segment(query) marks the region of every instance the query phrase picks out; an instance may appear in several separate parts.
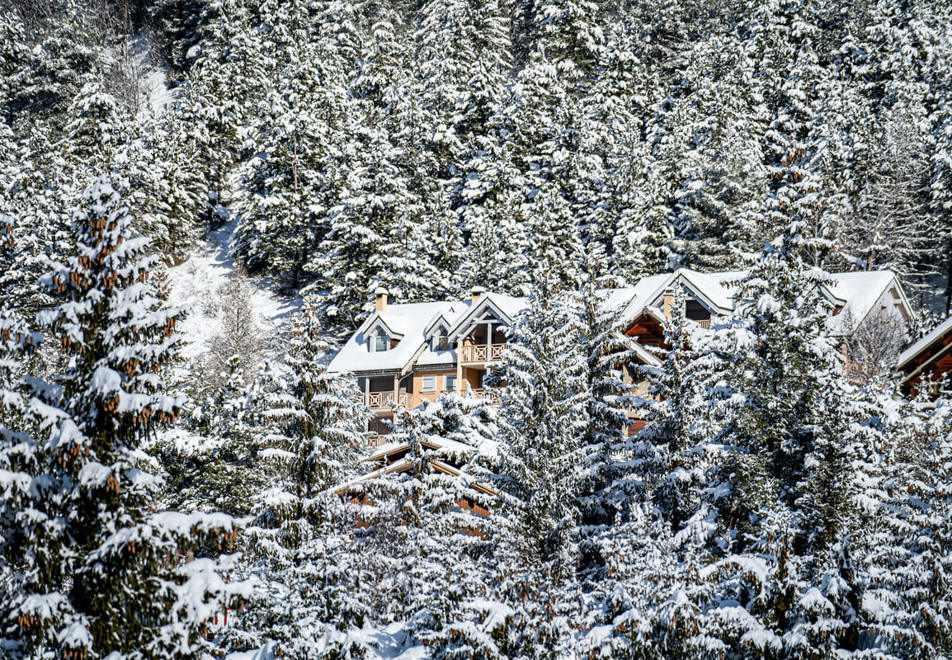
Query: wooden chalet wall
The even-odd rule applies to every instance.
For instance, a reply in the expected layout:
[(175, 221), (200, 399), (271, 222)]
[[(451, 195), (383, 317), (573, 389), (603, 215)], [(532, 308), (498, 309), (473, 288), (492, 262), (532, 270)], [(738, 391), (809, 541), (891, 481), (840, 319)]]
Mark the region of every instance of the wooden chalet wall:
[(639, 344), (643, 346), (650, 346), (663, 348), (667, 348), (664, 337), (664, 330), (660, 322), (651, 316), (643, 314), (634, 321), (632, 323), (624, 333), (626, 336), (636, 338)]
[(937, 337), (926, 346), (911, 360), (902, 366), (902, 370), (906, 375), (902, 384), (903, 391), (910, 395), (918, 394), (923, 380), (929, 380), (935, 382), (948, 378), (952, 378), (952, 328), (948, 328), (942, 335)]

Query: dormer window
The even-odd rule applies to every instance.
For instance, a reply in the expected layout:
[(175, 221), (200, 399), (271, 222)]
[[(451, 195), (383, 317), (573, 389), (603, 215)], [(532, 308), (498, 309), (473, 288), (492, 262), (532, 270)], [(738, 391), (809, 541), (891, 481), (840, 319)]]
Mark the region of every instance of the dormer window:
[(448, 328), (444, 325), (440, 323), (434, 331), (430, 341), (430, 349), (433, 351), (444, 351), (449, 350), (448, 333)]
[(685, 309), (685, 316), (689, 319), (698, 323), (705, 327), (709, 325), (711, 317), (711, 312), (702, 304), (698, 301), (693, 299), (686, 300)]
[(369, 336), (368, 349), (371, 352), (384, 352), (389, 350), (391, 341), (390, 338), (382, 328), (378, 328)]

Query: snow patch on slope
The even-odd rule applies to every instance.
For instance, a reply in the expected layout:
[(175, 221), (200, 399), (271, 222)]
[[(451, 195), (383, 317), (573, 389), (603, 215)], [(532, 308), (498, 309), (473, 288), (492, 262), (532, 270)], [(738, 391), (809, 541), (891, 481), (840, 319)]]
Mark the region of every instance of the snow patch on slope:
[[(221, 331), (221, 324), (216, 312), (216, 305), (221, 287), (226, 283), (237, 266), (231, 250), (232, 240), (237, 222), (233, 219), (221, 228), (210, 233), (208, 242), (196, 251), (184, 262), (168, 269), (169, 301), (172, 305), (185, 305), (189, 310), (186, 317), (177, 327), (184, 338), (181, 354), (187, 361), (199, 360), (207, 351), (213, 337)], [(266, 278), (248, 278), (252, 288), (251, 304), (256, 323), (263, 337), (273, 336), (290, 315), (300, 307), (300, 299), (279, 295)]]

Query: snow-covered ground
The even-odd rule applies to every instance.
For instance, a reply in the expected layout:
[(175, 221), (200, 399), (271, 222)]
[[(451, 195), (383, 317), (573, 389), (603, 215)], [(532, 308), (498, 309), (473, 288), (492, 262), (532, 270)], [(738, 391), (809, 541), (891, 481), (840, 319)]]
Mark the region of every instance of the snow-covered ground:
[[(209, 240), (193, 252), (188, 259), (179, 265), (168, 269), (169, 303), (176, 306), (185, 305), (189, 310), (186, 317), (177, 327), (184, 338), (181, 354), (187, 363), (200, 359), (208, 349), (210, 341), (220, 330), (220, 323), (215, 310), (219, 292), (237, 266), (231, 252), (231, 244), (236, 225), (235, 219), (209, 234)], [(280, 295), (266, 278), (252, 278), (248, 279), (252, 289), (251, 304), (255, 319), (264, 338), (275, 334), (292, 313), (300, 307), (300, 299)]]
[(146, 109), (152, 112), (154, 116), (159, 116), (165, 109), (171, 99), (171, 92), (167, 84), (167, 70), (164, 68), (152, 68), (148, 72), (142, 79), (140, 83), (142, 92), (147, 102)]

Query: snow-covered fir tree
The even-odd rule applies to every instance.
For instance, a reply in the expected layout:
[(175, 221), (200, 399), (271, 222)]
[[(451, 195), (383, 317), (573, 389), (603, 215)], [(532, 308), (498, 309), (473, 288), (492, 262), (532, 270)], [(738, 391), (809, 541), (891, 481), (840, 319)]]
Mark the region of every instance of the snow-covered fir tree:
[(75, 255), (53, 264), (45, 281), (61, 302), (40, 314), (39, 321), (51, 329), (69, 362), (52, 383), (29, 378), (18, 387), (24, 400), (20, 426), (26, 433), (10, 437), (3, 454), (11, 503), (5, 517), (4, 537), (24, 540), (5, 555), (15, 575), (9, 598), (4, 598), (4, 647), (9, 654), (27, 656), (120, 653), (128, 657), (192, 657), (203, 646), (202, 633), (208, 620), (246, 589), (239, 583), (226, 584), (220, 571), (230, 564), (226, 557), (184, 560), (185, 553), (199, 549), (204, 543), (231, 544), (238, 528), (229, 516), (157, 511), (158, 480), (139, 468), (142, 456), (139, 446), (150, 432), (175, 422), (180, 402), (166, 394), (160, 372), (175, 352), (177, 309), (162, 309), (151, 293), (148, 277), (156, 260), (144, 253), (148, 241), (132, 233), (132, 219), (105, 177), (90, 187), (73, 219)]
[(508, 653), (526, 653), (537, 646), (555, 652), (568, 640), (575, 572), (579, 559), (579, 514), (575, 500), (581, 493), (581, 469), (587, 454), (595, 449), (581, 441), (590, 421), (587, 400), (587, 356), (582, 330), (579, 294), (561, 289), (558, 280), (541, 275), (529, 309), (513, 325), (502, 364), (492, 372), (488, 384), (498, 389), (502, 397), (498, 476), (493, 482), (500, 495), (493, 519), (498, 520), (496, 545), (500, 564), (509, 567), (498, 589), (507, 604), (518, 604), (516, 619), (522, 628), (514, 633)]

